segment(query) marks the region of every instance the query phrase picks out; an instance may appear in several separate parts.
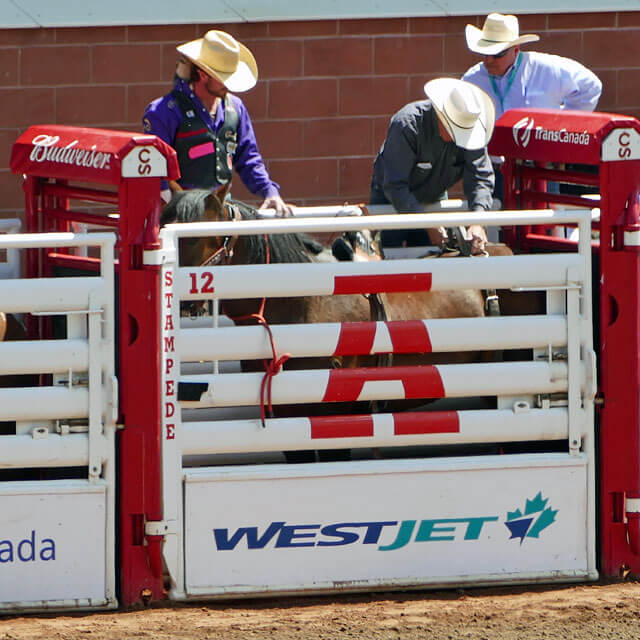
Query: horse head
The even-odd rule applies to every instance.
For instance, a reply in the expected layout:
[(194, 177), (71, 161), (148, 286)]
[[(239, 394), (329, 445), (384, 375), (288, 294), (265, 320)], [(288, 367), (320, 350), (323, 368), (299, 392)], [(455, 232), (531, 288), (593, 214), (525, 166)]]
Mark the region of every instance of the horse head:
[[(175, 192), (170, 201), (163, 209), (160, 222), (162, 227), (166, 224), (177, 222), (215, 222), (232, 220), (236, 218), (225, 204), (229, 188), (228, 183), (212, 191), (196, 189)], [(232, 251), (229, 247), (230, 237), (218, 236), (209, 236), (200, 238), (180, 240), (181, 265), (200, 266), (210, 264), (216, 261), (212, 256), (218, 256), (227, 260)], [(223, 260), (217, 259), (218, 264)]]

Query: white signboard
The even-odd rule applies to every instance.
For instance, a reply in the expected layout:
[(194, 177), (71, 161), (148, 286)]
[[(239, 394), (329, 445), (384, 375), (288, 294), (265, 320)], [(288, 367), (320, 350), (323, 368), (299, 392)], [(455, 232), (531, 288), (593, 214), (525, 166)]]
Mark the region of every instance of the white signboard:
[(90, 484), (84, 481), (63, 480), (37, 483), (9, 482), (0, 484), (0, 603), (25, 603), (52, 600), (91, 600), (95, 606), (105, 602), (106, 566), (106, 487), (103, 483)]
[(608, 161), (635, 160), (640, 158), (640, 135), (637, 130), (630, 128), (618, 128), (609, 133), (602, 143), (601, 151), (602, 161)]
[(167, 162), (165, 158), (155, 146), (139, 146), (134, 148), (123, 158), (121, 166), (122, 178), (167, 177)]
[(292, 466), (274, 465), (268, 477), (262, 469), (188, 470), (185, 489), (185, 558), (187, 595), (342, 588), (349, 586), (460, 583), (471, 580), (506, 581), (524, 577), (585, 577), (589, 574), (587, 543), (587, 488), (586, 459), (559, 454), (501, 457), (354, 462), (347, 470), (339, 464)]

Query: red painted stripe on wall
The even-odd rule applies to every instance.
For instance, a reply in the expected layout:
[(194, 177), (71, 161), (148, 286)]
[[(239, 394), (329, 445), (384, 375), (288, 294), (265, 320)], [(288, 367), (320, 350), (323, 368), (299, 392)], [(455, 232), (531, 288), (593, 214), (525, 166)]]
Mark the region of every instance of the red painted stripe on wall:
[(344, 355), (359, 355), (371, 353), (374, 341), (376, 330), (376, 324), (373, 322), (355, 322), (351, 323), (342, 323), (337, 346), (333, 354), (337, 356)]
[(391, 381), (400, 380), (403, 385), (406, 399), (429, 398), (438, 398), (445, 397), (444, 387), (438, 368), (434, 366), (418, 366), (414, 367), (359, 368), (349, 369), (336, 369), (330, 371), (328, 384), (322, 402), (352, 402), (358, 400), (366, 381)]
[(432, 273), (409, 273), (405, 274), (375, 275), (337, 276), (334, 279), (334, 294), (361, 294), (370, 293), (393, 292), (427, 291), (431, 289), (432, 279)]
[(394, 435), (405, 435), (447, 433), (459, 433), (460, 429), (459, 419), (459, 415), (457, 411), (438, 411), (436, 412), (413, 412), (393, 414), (394, 424)]
[(390, 335), (394, 353), (428, 353), (432, 352), (432, 345), (427, 328), (422, 321), (391, 321), (386, 323)]
[(355, 415), (347, 416), (310, 417), (311, 427), (311, 439), (333, 438), (348, 437), (372, 437), (374, 432), (373, 419), (372, 415)]

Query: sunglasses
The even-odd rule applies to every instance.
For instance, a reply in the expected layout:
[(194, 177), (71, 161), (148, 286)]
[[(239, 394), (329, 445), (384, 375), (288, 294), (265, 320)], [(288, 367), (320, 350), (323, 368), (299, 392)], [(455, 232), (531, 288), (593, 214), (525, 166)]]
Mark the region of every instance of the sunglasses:
[(508, 48), (504, 50), (497, 54), (489, 55), (484, 56), (486, 57), (491, 57), (489, 58), (499, 59), (505, 56), (511, 49), (512, 48)]

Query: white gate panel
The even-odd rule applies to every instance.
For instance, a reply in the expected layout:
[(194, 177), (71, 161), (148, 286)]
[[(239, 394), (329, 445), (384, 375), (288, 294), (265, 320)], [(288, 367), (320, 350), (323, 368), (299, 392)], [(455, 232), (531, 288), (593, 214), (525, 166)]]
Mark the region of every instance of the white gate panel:
[[(593, 428), (593, 371), (590, 286), (590, 212), (539, 212), (384, 216), (375, 219), (172, 224), (162, 229), (163, 250), (145, 254), (145, 264), (162, 264), (161, 323), (163, 335), (163, 481), (165, 538), (163, 552), (174, 598), (223, 597), (398, 587), (595, 579), (595, 514)], [(454, 259), (188, 267), (179, 266), (179, 239), (213, 235), (238, 235), (449, 226), (476, 224), (553, 224), (576, 221), (580, 228), (579, 253)], [(263, 327), (217, 327), (219, 307), (214, 303), (210, 328), (181, 328), (180, 301), (196, 299), (235, 299), (490, 288), (547, 292), (546, 316), (491, 318), (414, 319), (410, 321), (271, 326), (276, 354)], [(386, 367), (314, 369), (312, 363), (295, 361), (269, 378), (262, 373), (221, 371), (218, 360), (328, 357), (372, 353), (432, 353), (517, 349), (503, 361), (427, 365)], [(402, 413), (314, 416), (305, 404), (457, 397), (474, 401), (463, 406), (444, 400), (446, 409), (430, 407), (423, 417)], [(257, 464), (265, 452), (358, 448), (358, 460), (300, 465)], [(229, 408), (269, 405), (296, 405), (301, 418), (229, 419)], [(186, 467), (184, 457), (202, 457), (187, 464), (216, 464), (218, 454), (256, 463), (240, 466)], [(394, 453), (426, 457), (381, 460), (363, 450), (395, 446)], [(537, 454), (478, 456), (477, 451), (524, 451), (529, 440), (536, 443)], [(431, 457), (426, 447), (452, 446), (466, 457)], [(188, 373), (182, 365), (196, 362), (214, 373)], [(553, 453), (559, 440), (565, 440), (567, 453)], [(346, 408), (326, 405), (327, 414), (347, 412)]]
[(372, 587), (523, 581), (546, 578), (573, 580), (590, 576), (587, 546), (587, 458), (557, 454), (544, 457), (522, 456), (386, 461), (341, 465), (336, 463), (296, 466), (276, 465), (266, 470), (237, 467), (187, 471), (185, 490), (186, 591), (185, 596), (335, 590)]
[(0, 483), (0, 513), (4, 514), (0, 531), (0, 610), (6, 610), (48, 607), (98, 607), (107, 605), (107, 560), (113, 561), (107, 545), (107, 486), (103, 481), (91, 484), (78, 480), (62, 480), (43, 482), (14, 482)]
[[(31, 314), (31, 320), (39, 321), (39, 316), (64, 315), (66, 337), (55, 340), (20, 340), (0, 344), (0, 371), (5, 387), (0, 389), (0, 420), (9, 423), (0, 438), (0, 470), (12, 470), (0, 479), (0, 611), (51, 609), (115, 608), (115, 425), (117, 406), (117, 385), (114, 362), (114, 257), (115, 233), (0, 235), (0, 250), (68, 248), (100, 250), (100, 271), (84, 277), (39, 278), (0, 280), (0, 311)], [(40, 375), (40, 386), (5, 386), (25, 384), (18, 376), (25, 374)]]

